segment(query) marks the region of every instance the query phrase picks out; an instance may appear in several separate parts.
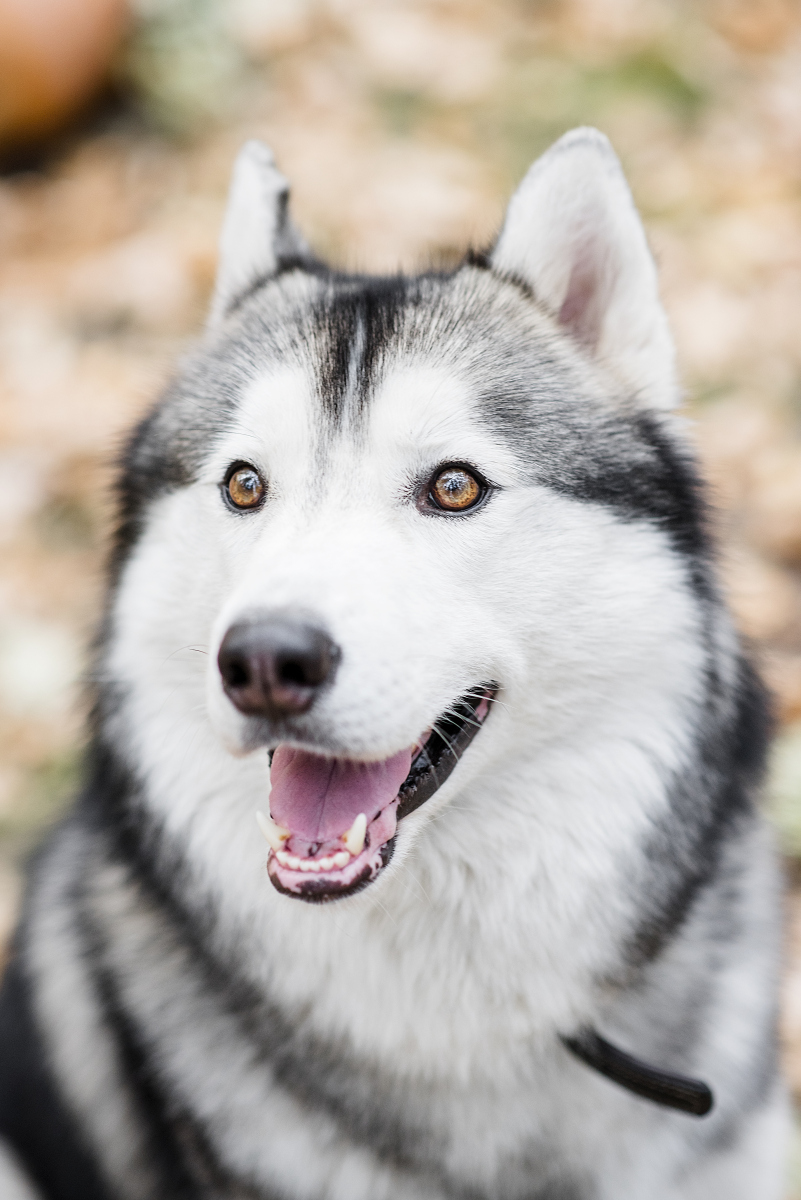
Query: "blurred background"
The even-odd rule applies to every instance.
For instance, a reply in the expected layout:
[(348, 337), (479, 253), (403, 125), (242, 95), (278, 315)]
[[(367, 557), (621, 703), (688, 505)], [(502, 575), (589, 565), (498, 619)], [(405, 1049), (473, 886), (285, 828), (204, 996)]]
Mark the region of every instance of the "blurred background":
[[(505, 199), (532, 159), (567, 128), (586, 122), (609, 134), (624, 163), (661, 269), (663, 293), (676, 336), (690, 427), (712, 487), (725, 582), (735, 612), (774, 693), (780, 729), (766, 798), (787, 862), (788, 892), (783, 1038), (788, 1075), (801, 1108), (801, 1), (780, 0), (0, 0), (0, 954), (14, 922), (24, 858), (79, 784), (83, 709), (80, 674), (99, 607), (111, 464), (123, 433), (157, 394), (175, 358), (199, 330), (213, 279), (217, 236), (232, 159), (243, 138), (267, 139), (293, 185), (294, 213), (315, 250), (341, 265), (384, 271), (453, 261), (469, 243), (486, 244), (501, 221)], [(796, 1153), (792, 1194), (801, 1198), (801, 1153)]]

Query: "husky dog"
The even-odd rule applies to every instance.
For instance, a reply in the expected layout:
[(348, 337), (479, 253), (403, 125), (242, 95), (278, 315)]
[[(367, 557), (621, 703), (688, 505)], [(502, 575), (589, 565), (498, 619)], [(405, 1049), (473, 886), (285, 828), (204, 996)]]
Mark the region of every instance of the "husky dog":
[(49, 1200), (780, 1200), (787, 1111), (775, 1050), (780, 891), (772, 844), (755, 807), (768, 733), (765, 700), (718, 594), (696, 472), (678, 419), (673, 350), (645, 237), (616, 157), (601, 133), (577, 129), (536, 162), (513, 198), (495, 248), (450, 271), (383, 278), (336, 273), (315, 261), (287, 215), (287, 186), (264, 145), (249, 143), (236, 164), (208, 335), (129, 443), (121, 470), (119, 524), (97, 666), (97, 694), (86, 791), (35, 862), (0, 1010), (0, 1124), (11, 1159)]

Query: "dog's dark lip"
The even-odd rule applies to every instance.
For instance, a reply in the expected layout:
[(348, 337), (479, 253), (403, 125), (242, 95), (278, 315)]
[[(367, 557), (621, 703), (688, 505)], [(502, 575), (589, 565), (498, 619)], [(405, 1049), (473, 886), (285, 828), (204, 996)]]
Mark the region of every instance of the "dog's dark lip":
[[(470, 689), (435, 723), (413, 760), (411, 769), (400, 787), (395, 801), (397, 822), (418, 809), (435, 794), (450, 775), (464, 752), (482, 727), (500, 687), (497, 683), (491, 682)], [(324, 903), (356, 894), (376, 879), (392, 858), (397, 834), (393, 835), (378, 848), (379, 859), (364, 863), (364, 868), (356, 877), (340, 883), (328, 873), (298, 879), (290, 888), (282, 882), (274, 855), (268, 861), (268, 873), (274, 887), (284, 895), (314, 903)]]
[(390, 861), (394, 853), (396, 837), (394, 836), (380, 848), (381, 861), (377, 872), (368, 864), (359, 876), (350, 883), (339, 887), (324, 879), (307, 878), (295, 890), (284, 887), (277, 875), (270, 873), (270, 879), (277, 891), (284, 895), (311, 903), (321, 904), (355, 895), (370, 884)]
[(487, 712), (479, 719), (478, 714), (485, 701), (488, 710), (498, 692), (498, 683), (491, 682), (472, 689), (459, 699), (448, 713), (439, 719), (414, 760), (410, 771), (399, 790), (400, 802), (397, 815), (398, 822), (413, 812), (433, 796), (452, 772), (464, 751), (482, 727)]

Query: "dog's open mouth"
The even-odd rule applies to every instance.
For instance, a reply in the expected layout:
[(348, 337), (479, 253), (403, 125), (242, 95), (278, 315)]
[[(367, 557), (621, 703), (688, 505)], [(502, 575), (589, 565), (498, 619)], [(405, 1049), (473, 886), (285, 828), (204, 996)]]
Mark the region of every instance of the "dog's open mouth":
[(391, 859), (398, 822), (429, 799), (447, 778), (485, 720), (497, 690), (496, 684), (487, 684), (467, 692), (415, 745), (379, 763), (330, 758), (281, 744), (272, 755), (270, 817), (259, 814), (259, 824), (270, 846), (267, 868), (272, 883), (280, 892), (309, 901), (322, 902), (350, 895), (372, 882)]

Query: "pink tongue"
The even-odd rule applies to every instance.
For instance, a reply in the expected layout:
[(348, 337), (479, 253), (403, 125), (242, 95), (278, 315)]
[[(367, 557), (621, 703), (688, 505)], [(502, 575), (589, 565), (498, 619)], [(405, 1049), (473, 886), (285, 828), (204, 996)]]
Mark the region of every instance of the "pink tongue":
[(270, 813), (275, 821), (310, 841), (326, 841), (337, 838), (346, 832), (360, 813), (365, 813), (368, 823), (395, 798), (411, 767), (411, 749), (404, 750), (384, 761), (364, 763), (343, 759), (329, 758), (281, 745), (274, 752), (271, 769)]

